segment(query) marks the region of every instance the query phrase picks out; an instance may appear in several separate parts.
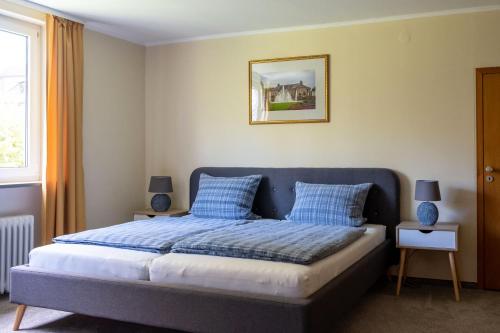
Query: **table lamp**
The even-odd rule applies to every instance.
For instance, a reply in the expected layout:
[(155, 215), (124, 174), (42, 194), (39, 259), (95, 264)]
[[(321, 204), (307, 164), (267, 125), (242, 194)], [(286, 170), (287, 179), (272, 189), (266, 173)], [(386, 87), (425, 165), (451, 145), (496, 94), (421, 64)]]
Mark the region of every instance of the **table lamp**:
[(432, 180), (416, 180), (415, 196), (415, 200), (424, 201), (417, 207), (417, 216), (419, 220), (422, 225), (432, 226), (437, 222), (439, 215), (438, 209), (435, 204), (429, 201), (440, 201), (441, 199), (439, 185), (438, 181)]
[(170, 176), (151, 176), (149, 188), (149, 193), (156, 193), (151, 200), (151, 206), (154, 211), (158, 212), (162, 212), (166, 211), (170, 208), (171, 204), (171, 200), (167, 193), (173, 192), (172, 180)]

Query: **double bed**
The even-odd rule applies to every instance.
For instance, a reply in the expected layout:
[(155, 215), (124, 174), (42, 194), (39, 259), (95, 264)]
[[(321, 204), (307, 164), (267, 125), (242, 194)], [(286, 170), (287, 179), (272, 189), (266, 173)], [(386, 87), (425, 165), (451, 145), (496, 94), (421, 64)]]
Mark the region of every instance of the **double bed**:
[(263, 176), (255, 197), (253, 211), (264, 218), (282, 220), (291, 209), (295, 201), (294, 185), (296, 181), (325, 184), (350, 184), (373, 183), (362, 214), (367, 218), (366, 231), (359, 239), (336, 253), (309, 265), (290, 263), (194, 254), (170, 253), (163, 254), (94, 245), (70, 244), (54, 244), (36, 249), (31, 253), (29, 265), (16, 267), (11, 270), (11, 302), (23, 305), (36, 306), (192, 332), (328, 332), (335, 320), (364, 294), (397, 258), (394, 245), (395, 226), (399, 223), (399, 182), (395, 173), (388, 169), (280, 168), (199, 168), (192, 173), (190, 183), (190, 200), (191, 206), (197, 194), (200, 174), (205, 173), (214, 176), (232, 177), (259, 174)]

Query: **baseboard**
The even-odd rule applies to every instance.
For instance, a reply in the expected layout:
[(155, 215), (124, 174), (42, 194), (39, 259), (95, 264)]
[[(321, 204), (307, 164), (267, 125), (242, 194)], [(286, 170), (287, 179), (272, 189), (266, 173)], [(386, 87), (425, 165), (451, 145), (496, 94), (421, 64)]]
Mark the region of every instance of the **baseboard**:
[[(413, 286), (417, 286), (425, 284), (430, 285), (440, 285), (438, 286), (444, 285), (449, 286), (451, 282), (451, 280), (436, 279), (429, 278), (411, 277), (407, 277), (404, 284), (410, 287)], [(462, 281), (461, 284), (463, 288), (476, 289), (481, 289), (478, 284), (479, 283), (473, 282), (468, 282)], [(398, 279), (397, 275), (391, 275), (394, 282)]]

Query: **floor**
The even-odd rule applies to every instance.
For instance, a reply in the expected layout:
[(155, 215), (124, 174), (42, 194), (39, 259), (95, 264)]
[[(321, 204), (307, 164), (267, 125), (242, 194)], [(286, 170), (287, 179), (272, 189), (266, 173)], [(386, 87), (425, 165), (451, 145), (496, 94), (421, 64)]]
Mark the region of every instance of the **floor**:
[[(336, 326), (332, 328), (332, 332), (382, 332), (387, 333), (416, 332), (435, 333), (433, 332), (474, 333), (500, 332), (500, 292), (486, 291), (464, 287), (462, 294), (462, 301), (458, 303), (454, 301), (451, 288), (448, 284), (443, 285), (429, 284), (416, 281), (411, 281), (403, 288), (400, 298), (394, 296), (395, 284), (383, 282), (374, 287)], [(42, 333), (51, 332), (68, 332), (77, 333), (100, 332), (111, 333), (115, 332), (148, 333), (172, 333), (173, 331), (97, 318), (38, 308), (28, 308), (21, 327), (22, 331)], [(10, 332), (15, 312), (15, 305), (10, 304), (7, 297), (3, 296), (0, 300), (0, 332)]]

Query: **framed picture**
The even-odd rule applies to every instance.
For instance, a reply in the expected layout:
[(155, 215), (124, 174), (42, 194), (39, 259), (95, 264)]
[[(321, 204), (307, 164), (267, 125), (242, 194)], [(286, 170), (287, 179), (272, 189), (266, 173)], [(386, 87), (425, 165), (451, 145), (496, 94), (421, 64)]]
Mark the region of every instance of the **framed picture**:
[(329, 122), (329, 103), (328, 99), (329, 87), (329, 55), (316, 55), (310, 56), (256, 60), (249, 61), (249, 124), (298, 123)]

